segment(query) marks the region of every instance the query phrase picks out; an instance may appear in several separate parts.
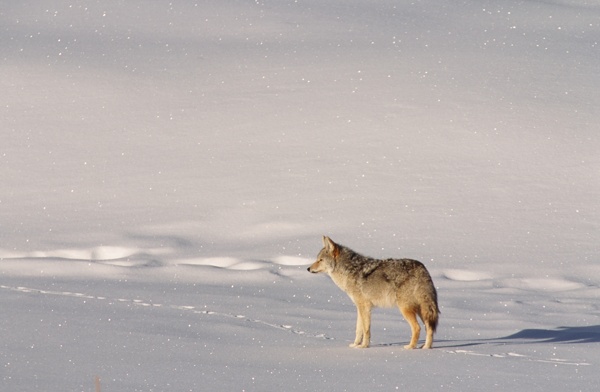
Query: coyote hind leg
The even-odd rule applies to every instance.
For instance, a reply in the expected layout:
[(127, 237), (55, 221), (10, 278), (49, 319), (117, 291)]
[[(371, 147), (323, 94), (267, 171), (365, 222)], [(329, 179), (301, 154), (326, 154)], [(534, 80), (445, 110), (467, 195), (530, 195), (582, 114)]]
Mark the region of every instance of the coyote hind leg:
[(417, 314), (415, 310), (411, 308), (405, 307), (400, 307), (400, 311), (410, 326), (411, 330), (411, 339), (409, 344), (403, 347), (406, 349), (416, 349), (419, 338), (421, 328), (417, 320)]

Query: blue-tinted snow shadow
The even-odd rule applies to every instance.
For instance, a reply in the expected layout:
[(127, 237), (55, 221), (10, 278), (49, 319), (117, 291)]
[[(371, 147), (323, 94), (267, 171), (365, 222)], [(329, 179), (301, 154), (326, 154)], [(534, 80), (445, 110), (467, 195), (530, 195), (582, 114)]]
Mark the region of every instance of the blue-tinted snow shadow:
[(548, 343), (563, 343), (567, 344), (586, 343), (600, 343), (600, 325), (584, 326), (572, 327), (564, 326), (553, 329), (525, 329), (514, 334), (503, 337), (488, 339), (479, 339), (471, 341), (462, 341), (442, 340), (434, 341), (434, 347), (443, 348), (453, 348), (494, 344), (504, 344), (508, 343), (519, 344)]
[(543, 343), (600, 343), (600, 325), (594, 326), (572, 327), (565, 326), (554, 329), (526, 329), (503, 338), (500, 340), (520, 340), (537, 341)]

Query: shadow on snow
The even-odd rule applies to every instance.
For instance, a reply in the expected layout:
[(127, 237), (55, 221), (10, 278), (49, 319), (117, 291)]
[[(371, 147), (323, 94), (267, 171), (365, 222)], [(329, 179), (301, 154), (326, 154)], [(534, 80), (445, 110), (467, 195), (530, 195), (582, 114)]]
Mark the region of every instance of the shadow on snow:
[(595, 326), (573, 327), (559, 327), (555, 329), (526, 329), (509, 336), (502, 338), (502, 340), (514, 340), (523, 339), (531, 341), (538, 341), (543, 343), (547, 343), (551, 342), (556, 343), (600, 343), (600, 325)]
[(565, 326), (552, 329), (525, 329), (514, 334), (503, 337), (490, 339), (480, 339), (469, 342), (443, 341), (434, 342), (434, 347), (443, 348), (478, 346), (478, 345), (506, 343), (532, 343), (600, 343), (600, 325), (591, 326), (569, 327)]

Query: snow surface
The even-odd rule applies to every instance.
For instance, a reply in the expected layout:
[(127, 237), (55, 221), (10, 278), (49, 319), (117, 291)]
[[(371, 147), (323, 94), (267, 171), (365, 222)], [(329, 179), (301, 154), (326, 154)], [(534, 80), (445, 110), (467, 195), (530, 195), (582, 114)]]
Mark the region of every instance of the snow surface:
[[(468, 1), (460, 2), (377, 0), (108, 0), (0, 1), (0, 133), (0, 390), (7, 391), (291, 391), (433, 390), (592, 391), (600, 384), (600, 137), (600, 3), (594, 0)], [(372, 257), (413, 257), (428, 265), (438, 289), (442, 314), (433, 350), (404, 350), (410, 330), (396, 309), (376, 310), (373, 316), (372, 347), (365, 350), (347, 348), (354, 335), (355, 310), (349, 299), (327, 277), (308, 274), (306, 268), (320, 248), (323, 234)]]

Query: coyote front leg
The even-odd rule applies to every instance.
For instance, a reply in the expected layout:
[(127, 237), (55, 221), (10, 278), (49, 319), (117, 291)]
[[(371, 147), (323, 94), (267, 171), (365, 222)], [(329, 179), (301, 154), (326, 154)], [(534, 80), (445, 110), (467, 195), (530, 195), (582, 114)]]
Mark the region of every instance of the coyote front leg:
[(371, 305), (367, 303), (361, 302), (356, 303), (357, 311), (357, 316), (356, 335), (354, 343), (351, 344), (350, 347), (359, 348), (365, 348), (369, 347), (370, 341), (370, 327), (371, 309)]

